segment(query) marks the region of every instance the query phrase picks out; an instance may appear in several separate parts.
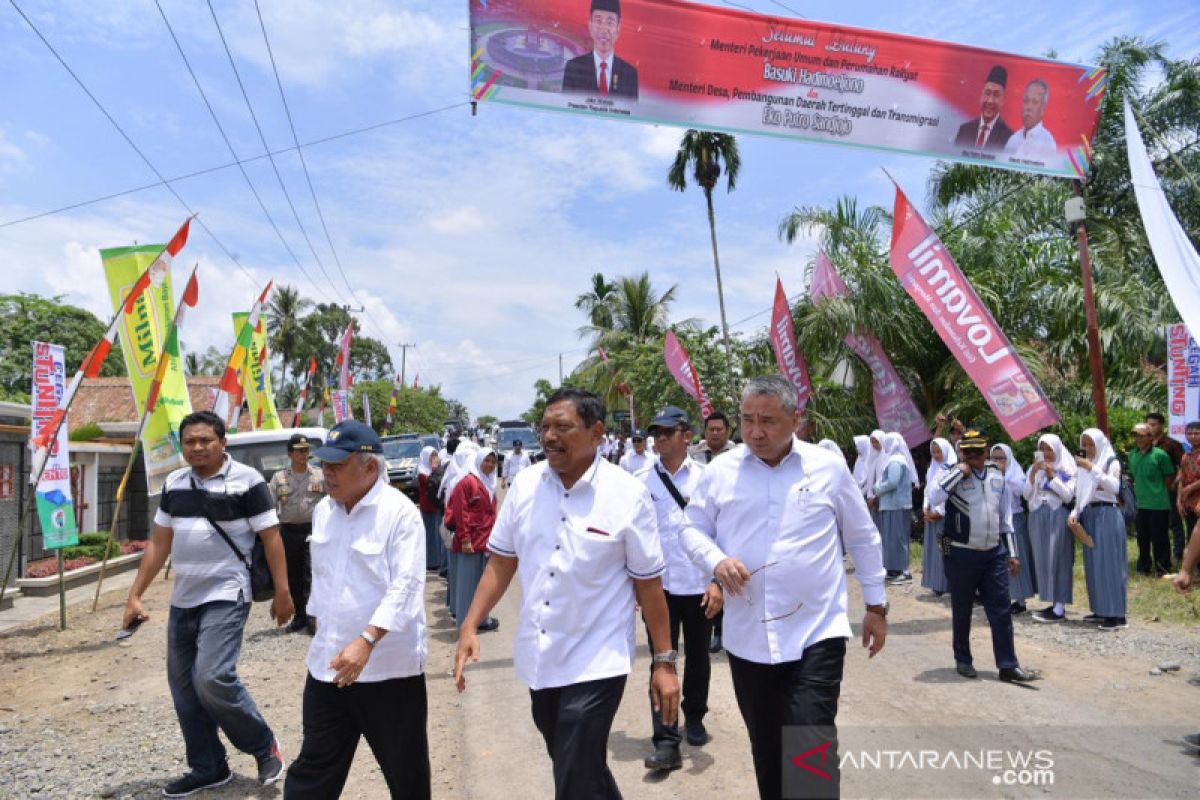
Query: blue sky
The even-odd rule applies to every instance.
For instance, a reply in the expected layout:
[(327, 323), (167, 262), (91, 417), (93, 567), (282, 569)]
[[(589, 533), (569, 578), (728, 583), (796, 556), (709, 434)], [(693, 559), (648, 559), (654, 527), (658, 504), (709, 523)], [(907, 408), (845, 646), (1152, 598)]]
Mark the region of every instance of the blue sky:
[[(266, 279), (298, 285), (307, 296), (365, 307), (366, 333), (389, 342), (398, 368), (400, 342), (415, 342), (407, 369), (466, 403), (473, 414), (516, 415), (529, 406), (537, 377), (556, 379), (560, 351), (568, 370), (585, 354), (572, 301), (597, 270), (613, 276), (648, 270), (658, 286), (680, 285), (674, 317), (718, 321), (702, 194), (668, 191), (664, 181), (681, 129), (619, 123), (485, 104), (474, 118), (465, 106), (304, 148), (307, 162), (349, 288), (334, 264), (294, 151), (274, 159), (329, 280), (305, 242), (266, 159), (245, 168), (304, 271), (288, 255), (236, 168), (175, 182), (175, 188), (245, 268), (236, 267), (213, 239), (196, 229), (175, 270), (200, 262), (201, 306), (189, 319), (183, 340), (190, 349), (231, 346), (230, 310), (247, 306)], [(169, 238), (186, 213), (165, 187), (154, 188), (11, 226), (16, 219), (156, 181), (150, 170), (88, 100), (9, 3), (0, 8), (0, 250), (7, 290), (57, 294), (106, 318), (109, 311), (97, 249)], [(468, 44), (467, 0), (402, 1), (262, 1), (264, 19), (301, 143), (466, 102)], [(151, 0), (16, 0), (163, 175), (177, 176), (232, 160)], [(847, 193), (867, 204), (891, 204), (884, 167), (919, 200), (933, 163), (930, 159), (742, 136), (743, 167), (736, 192), (717, 196), (718, 230), (730, 323), (768, 308), (777, 270), (791, 293), (801, 290), (803, 265), (814, 255), (811, 241), (785, 246), (775, 237), (778, 220), (794, 206), (828, 204)], [(1056, 52), (1061, 59), (1090, 64), (1101, 44), (1115, 35), (1135, 35), (1167, 41), (1172, 57), (1194, 56), (1200, 48), (1200, 6), (1193, 0), (1069, 4), (1052, 0), (993, 2), (846, 2), (821, 6), (794, 1), (750, 0), (725, 4), (788, 17), (785, 6), (816, 20), (936, 38), (1028, 55)], [(206, 5), (164, 0), (162, 6), (239, 158), (264, 153)], [(252, 3), (214, 0), (214, 8), (271, 149), (293, 144)], [(759, 315), (735, 327), (747, 333), (766, 321)]]

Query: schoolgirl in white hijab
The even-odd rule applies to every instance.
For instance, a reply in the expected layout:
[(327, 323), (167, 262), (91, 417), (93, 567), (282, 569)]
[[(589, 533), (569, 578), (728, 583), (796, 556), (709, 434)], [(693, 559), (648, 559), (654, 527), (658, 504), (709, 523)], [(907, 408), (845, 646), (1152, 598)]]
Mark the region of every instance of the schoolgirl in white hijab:
[(1080, 446), (1085, 455), (1076, 462), (1079, 468), (1076, 489), (1076, 504), (1070, 515), (1081, 524), (1093, 541), (1093, 546), (1082, 548), (1090, 612), (1083, 621), (1097, 623), (1103, 631), (1115, 631), (1126, 627), (1128, 568), (1127, 538), (1125, 521), (1117, 505), (1121, 476), (1121, 465), (1107, 436), (1097, 428), (1088, 428), (1080, 436)]
[(874, 487), (880, 514), (879, 528), (883, 546), (883, 559), (889, 583), (897, 584), (911, 581), (910, 562), (912, 487), (919, 484), (906, 442), (899, 433), (887, 433), (883, 442), (884, 456), (880, 479)]
[(934, 438), (930, 444), (930, 463), (925, 476), (925, 488), (923, 504), (924, 524), (924, 543), (922, 585), (939, 597), (948, 592), (950, 588), (945, 569), (940, 540), (944, 529), (945, 503), (935, 505), (930, 502), (929, 497), (930, 487), (934, 486), (943, 471), (953, 468), (958, 462), (957, 454), (948, 440), (943, 438)]
[(1073, 504), (1077, 479), (1077, 467), (1074, 459), (1056, 434), (1045, 434), (1038, 439), (1038, 456), (1028, 472), (1024, 494), (1029, 505), (1028, 526), (1033, 555), (1038, 596), (1051, 605), (1033, 614), (1034, 621), (1050, 623), (1064, 621), (1066, 605), (1073, 601), (1074, 538), (1067, 526), (1068, 504)]
[(853, 440), (857, 453), (852, 475), (859, 486), (861, 491), (865, 496), (867, 492), (866, 482), (868, 461), (871, 452), (870, 437), (865, 435), (855, 435)]
[(420, 453), (418, 468), (418, 475), (423, 475), (427, 477), (432, 473), (433, 468), (432, 459), (436, 451), (432, 446), (424, 446)]
[(1022, 504), (1022, 498), (1026, 484), (1026, 473), (1016, 459), (1010, 446), (1006, 444), (995, 444), (989, 452), (994, 463), (1003, 469), (1006, 488), (1008, 493), (1016, 546), (1018, 551), (1015, 555), (1019, 560), (1020, 566), (1018, 575), (1009, 579), (1010, 609), (1011, 614), (1021, 614), (1027, 610), (1026, 601), (1036, 594), (1035, 565), (1028, 527), (1028, 520)]
[(485, 473), (481, 467), (484, 461), (489, 455), (496, 456), (495, 450), (490, 447), (484, 447), (477, 450), (474, 455), (474, 459), (470, 463), (469, 468), (470, 474), (474, 475), (481, 483), (488, 492), (491, 497), (494, 501), (496, 493), (496, 477), (497, 470), (493, 469), (490, 473)]
[(886, 434), (880, 429), (875, 429), (868, 438), (870, 448), (867, 460), (866, 471), (866, 483), (867, 497), (872, 499), (875, 495), (875, 486), (882, 477), (882, 472), (886, 465), (886, 459), (883, 449)]

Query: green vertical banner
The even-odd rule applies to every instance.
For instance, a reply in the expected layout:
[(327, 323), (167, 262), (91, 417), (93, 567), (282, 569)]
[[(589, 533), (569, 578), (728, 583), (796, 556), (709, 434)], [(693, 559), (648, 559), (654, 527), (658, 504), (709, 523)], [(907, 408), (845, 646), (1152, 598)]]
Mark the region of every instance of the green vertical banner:
[[(114, 312), (121, 309), (131, 290), (145, 271), (149, 269), (150, 285), (136, 300), (131, 311), (124, 310), (120, 333), (121, 346), (139, 417), (144, 414), (149, 392), (155, 376), (165, 337), (171, 326), (175, 305), (170, 273), (170, 257), (162, 244), (100, 250)], [(180, 359), (171, 357), (156, 405), (147, 423), (142, 443), (149, 494), (157, 494), (170, 471), (185, 466), (178, 435), (179, 423), (192, 410)]]
[[(36, 505), (43, 534), (43, 545), (47, 550), (76, 545), (79, 541), (71, 490), (71, 480), (68, 447), (68, 427), (65, 420), (58, 430), (58, 435), (50, 445), (50, 454), (36, 488)], [(65, 356), (63, 346), (34, 341), (33, 347), (32, 412), (32, 439), (41, 434), (44, 426), (53, 425), (55, 414), (66, 387)]]
[[(242, 384), (244, 388), (253, 426), (257, 430), (277, 430), (282, 428), (275, 404), (268, 359), (265, 331), (260, 320), (259, 328), (253, 330), (242, 374)], [(248, 312), (234, 312), (232, 316), (234, 333), (237, 337), (250, 316)]]

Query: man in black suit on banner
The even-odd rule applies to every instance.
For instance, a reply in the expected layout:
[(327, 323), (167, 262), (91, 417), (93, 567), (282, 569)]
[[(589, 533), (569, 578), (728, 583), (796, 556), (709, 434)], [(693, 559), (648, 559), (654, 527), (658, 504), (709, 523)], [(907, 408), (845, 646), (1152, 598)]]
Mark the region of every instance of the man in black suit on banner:
[(997, 65), (991, 68), (983, 86), (980, 103), (981, 107), (980, 117), (963, 124), (959, 129), (954, 141), (955, 146), (980, 151), (999, 151), (1005, 146), (1013, 132), (1000, 117), (1007, 83), (1007, 71), (1003, 66)]
[(593, 51), (568, 61), (565, 66), (561, 91), (638, 99), (638, 72), (633, 65), (615, 56), (614, 49), (620, 30), (621, 21), (620, 0), (590, 0), (589, 30), (593, 43)]

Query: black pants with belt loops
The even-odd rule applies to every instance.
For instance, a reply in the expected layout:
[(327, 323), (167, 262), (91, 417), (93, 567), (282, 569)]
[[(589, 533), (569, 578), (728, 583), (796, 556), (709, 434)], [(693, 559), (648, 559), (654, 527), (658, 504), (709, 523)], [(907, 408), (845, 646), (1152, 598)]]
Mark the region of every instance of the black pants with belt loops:
[(620, 800), (622, 796), (607, 763), (607, 747), (610, 730), (622, 697), (627, 677), (623, 675), (559, 687), (531, 691), (532, 715), (536, 726), (542, 735), (552, 762), (556, 800)]

